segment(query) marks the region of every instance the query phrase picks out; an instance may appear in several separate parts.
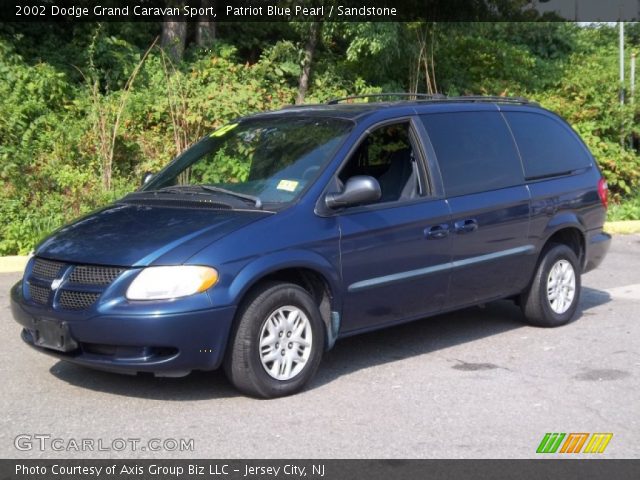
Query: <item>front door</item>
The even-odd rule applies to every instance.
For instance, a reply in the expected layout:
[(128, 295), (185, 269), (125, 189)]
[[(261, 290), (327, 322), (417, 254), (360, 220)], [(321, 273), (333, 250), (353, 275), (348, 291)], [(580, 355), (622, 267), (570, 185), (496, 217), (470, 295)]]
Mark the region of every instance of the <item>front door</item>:
[(351, 333), (415, 318), (439, 311), (444, 303), (449, 282), (450, 238), (448, 233), (449, 209), (444, 200), (431, 198), (425, 187), (422, 156), (409, 120), (379, 127), (366, 136), (339, 174), (340, 182), (345, 183), (351, 175), (369, 175), (375, 177), (381, 185), (382, 199), (373, 205), (348, 208), (339, 214), (340, 250), (344, 293), (342, 333)]

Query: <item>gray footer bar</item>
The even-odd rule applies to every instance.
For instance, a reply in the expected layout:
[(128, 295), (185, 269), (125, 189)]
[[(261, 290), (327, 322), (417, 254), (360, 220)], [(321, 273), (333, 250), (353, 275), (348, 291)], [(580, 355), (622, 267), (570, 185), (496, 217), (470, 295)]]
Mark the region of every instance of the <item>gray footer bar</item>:
[(445, 479), (459, 480), (472, 479), (563, 480), (567, 479), (584, 480), (594, 479), (617, 480), (638, 480), (640, 476), (640, 460), (564, 459), (550, 459), (543, 458), (534, 460), (307, 460), (210, 460), (206, 459), (176, 460), (0, 460), (0, 480), (54, 479), (63, 480), (79, 479), (128, 480), (185, 480), (189, 479), (228, 480), (261, 480), (268, 479), (291, 480), (350, 480)]

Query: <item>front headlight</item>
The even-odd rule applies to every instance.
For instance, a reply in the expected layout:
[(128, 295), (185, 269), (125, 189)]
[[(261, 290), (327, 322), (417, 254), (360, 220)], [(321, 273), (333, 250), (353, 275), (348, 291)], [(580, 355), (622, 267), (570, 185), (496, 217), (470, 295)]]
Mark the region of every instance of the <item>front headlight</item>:
[(129, 300), (152, 300), (171, 299), (186, 296), (205, 291), (216, 283), (218, 279), (218, 272), (211, 267), (197, 266), (159, 266), (157, 267), (148, 267), (141, 271), (128, 288), (126, 295)]

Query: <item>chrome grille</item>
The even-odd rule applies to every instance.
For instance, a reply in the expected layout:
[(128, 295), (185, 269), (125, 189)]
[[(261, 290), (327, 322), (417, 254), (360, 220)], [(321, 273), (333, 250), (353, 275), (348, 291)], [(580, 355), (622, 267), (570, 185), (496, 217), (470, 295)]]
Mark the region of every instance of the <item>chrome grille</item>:
[(40, 304), (44, 305), (48, 304), (49, 298), (51, 292), (50, 288), (29, 284), (29, 294), (34, 302)]
[(97, 300), (100, 295), (99, 293), (85, 292), (69, 290), (62, 290), (59, 299), (59, 303), (62, 308), (68, 310), (82, 310), (90, 307)]
[(124, 269), (112, 267), (87, 266), (76, 266), (73, 270), (69, 278), (69, 282), (73, 283), (91, 285), (108, 285), (120, 275), (124, 270)]
[(32, 271), (33, 276), (44, 279), (51, 280), (58, 278), (59, 273), (64, 266), (64, 263), (37, 258), (34, 263)]

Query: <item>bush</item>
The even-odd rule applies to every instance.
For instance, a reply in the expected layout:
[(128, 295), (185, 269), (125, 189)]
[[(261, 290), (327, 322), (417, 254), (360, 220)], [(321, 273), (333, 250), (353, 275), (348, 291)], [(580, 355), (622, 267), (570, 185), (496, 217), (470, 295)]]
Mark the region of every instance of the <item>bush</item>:
[[(26, 253), (49, 231), (136, 188), (145, 171), (156, 171), (201, 136), (239, 116), (294, 103), (308, 24), (220, 24), (221, 36), (211, 49), (188, 48), (184, 60), (174, 66), (156, 46), (144, 57), (146, 50), (159, 29), (159, 24), (102, 24), (80, 23), (68, 28), (59, 24), (0, 24), (0, 254)], [(613, 27), (581, 28), (568, 23), (458, 24), (349, 23), (324, 25), (314, 60), (307, 102), (323, 102), (334, 97), (385, 91), (406, 91), (410, 83), (425, 92), (424, 66), (417, 59), (427, 59), (439, 91), (450, 94), (479, 93), (529, 96), (566, 118), (589, 145), (609, 183), (613, 204), (610, 211), (612, 218), (638, 217), (640, 162), (637, 149), (640, 142), (640, 101), (634, 107), (618, 105), (617, 37)], [(142, 65), (128, 95), (123, 88), (138, 65)], [(111, 144), (117, 114), (123, 105), (112, 151), (103, 147)], [(632, 42), (639, 36), (630, 28)]]
[(618, 61), (616, 45), (611, 38), (611, 29), (584, 29), (580, 33), (585, 47), (570, 57), (564, 70), (564, 74), (558, 78), (556, 87), (543, 93), (532, 94), (544, 106), (562, 115), (581, 136), (595, 157), (608, 183), (613, 200), (618, 201), (640, 187), (640, 157), (637, 150), (630, 147), (630, 139), (640, 138), (640, 111), (637, 105), (620, 105), (617, 73)]
[(636, 194), (636, 196), (623, 199), (621, 203), (610, 205), (608, 212), (608, 220), (612, 221), (633, 220), (640, 220), (640, 194)]

